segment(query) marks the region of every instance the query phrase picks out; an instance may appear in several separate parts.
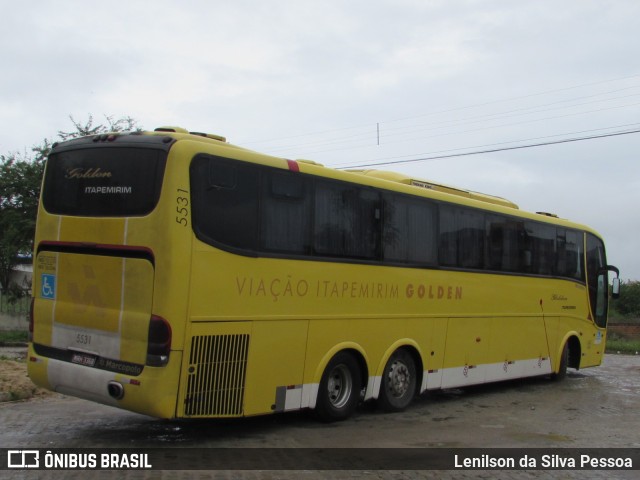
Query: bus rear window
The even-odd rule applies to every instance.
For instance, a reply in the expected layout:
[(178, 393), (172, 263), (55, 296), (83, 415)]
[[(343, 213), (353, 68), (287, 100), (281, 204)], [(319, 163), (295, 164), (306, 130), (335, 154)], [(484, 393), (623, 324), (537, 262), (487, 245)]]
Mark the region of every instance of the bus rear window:
[(44, 207), (49, 213), (76, 216), (140, 216), (150, 213), (155, 207), (159, 198), (167, 155), (165, 151), (148, 148), (89, 148), (85, 149), (70, 150), (52, 154), (48, 159), (43, 187), (43, 199)]

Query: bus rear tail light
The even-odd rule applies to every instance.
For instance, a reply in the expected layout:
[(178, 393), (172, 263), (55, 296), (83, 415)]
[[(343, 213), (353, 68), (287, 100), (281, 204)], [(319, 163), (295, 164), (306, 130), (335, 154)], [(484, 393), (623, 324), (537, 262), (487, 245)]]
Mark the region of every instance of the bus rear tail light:
[(168, 363), (171, 347), (172, 333), (170, 324), (163, 318), (158, 316), (152, 315), (149, 323), (148, 340), (147, 357), (146, 364), (150, 366), (163, 366)]

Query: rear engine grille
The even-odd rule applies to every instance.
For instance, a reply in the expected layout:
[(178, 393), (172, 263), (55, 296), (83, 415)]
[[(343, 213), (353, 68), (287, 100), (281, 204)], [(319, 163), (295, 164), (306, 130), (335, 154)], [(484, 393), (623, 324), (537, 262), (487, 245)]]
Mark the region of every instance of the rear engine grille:
[(249, 340), (249, 335), (236, 335), (198, 336), (192, 338), (189, 362), (189, 370), (185, 403), (185, 416), (237, 416), (242, 414)]

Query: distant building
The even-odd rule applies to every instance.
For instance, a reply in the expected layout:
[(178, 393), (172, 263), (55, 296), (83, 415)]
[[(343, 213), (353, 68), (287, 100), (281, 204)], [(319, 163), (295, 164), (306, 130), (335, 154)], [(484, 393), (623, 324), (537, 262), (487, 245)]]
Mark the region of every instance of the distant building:
[(10, 280), (19, 286), (24, 288), (31, 292), (32, 283), (33, 265), (32, 260), (33, 260), (31, 255), (26, 256), (19, 256), (19, 262), (14, 270), (11, 274)]

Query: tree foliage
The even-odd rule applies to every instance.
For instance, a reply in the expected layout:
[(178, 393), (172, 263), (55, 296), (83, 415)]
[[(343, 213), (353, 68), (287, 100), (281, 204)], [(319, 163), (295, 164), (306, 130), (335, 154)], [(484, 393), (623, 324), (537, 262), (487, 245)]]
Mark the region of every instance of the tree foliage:
[(38, 205), (41, 179), (44, 166), (44, 158), (39, 156), (30, 159), (26, 159), (19, 155), (11, 154), (9, 155), (0, 155), (0, 286), (4, 292), (11, 292), (15, 295), (17, 289), (11, 286), (10, 277), (12, 272), (17, 264), (20, 255), (27, 255), (32, 251), (36, 217)]
[[(11, 284), (11, 273), (15, 268), (21, 255), (27, 255), (32, 252), (35, 233), (35, 225), (40, 193), (41, 182), (47, 157), (51, 150), (52, 140), (44, 139), (41, 143), (32, 147), (29, 153), (10, 153), (0, 155), (0, 288), (14, 297), (19, 296), (20, 287)], [(135, 120), (130, 117), (115, 118), (110, 116), (105, 117), (106, 122), (96, 124), (90, 114), (86, 122), (79, 122), (70, 116), (74, 129), (68, 132), (58, 131), (59, 140), (66, 140), (83, 136), (114, 132), (140, 130)]]
[(89, 115), (87, 121), (83, 123), (75, 120), (72, 115), (69, 117), (75, 129), (69, 132), (62, 131), (58, 131), (58, 137), (63, 141), (84, 136), (89, 136), (111, 132), (134, 131), (139, 131), (140, 129), (136, 120), (128, 116), (115, 119), (113, 116), (105, 116), (106, 124), (100, 124), (94, 125), (93, 115)]
[(626, 281), (621, 283), (620, 294), (619, 298), (613, 301), (613, 306), (620, 314), (628, 316), (640, 317), (640, 281)]

